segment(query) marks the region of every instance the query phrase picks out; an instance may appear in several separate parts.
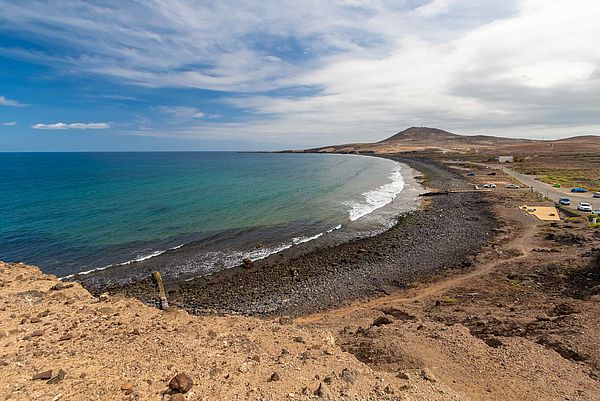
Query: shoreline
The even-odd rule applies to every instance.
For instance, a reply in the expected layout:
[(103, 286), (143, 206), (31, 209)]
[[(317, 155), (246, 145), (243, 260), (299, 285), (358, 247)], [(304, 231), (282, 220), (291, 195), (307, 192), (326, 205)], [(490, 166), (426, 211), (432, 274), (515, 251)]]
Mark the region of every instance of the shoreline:
[[(418, 218), (413, 213), (403, 232), (413, 225), (413, 233), (427, 233), (421, 224), (436, 224), (441, 213), (448, 225), (456, 221), (452, 209), (440, 212), (439, 207), (472, 203), (481, 210), (490, 205), (497, 224), (489, 243), (478, 251), (472, 266), (459, 272), (449, 269), (423, 274), (424, 280), (407, 289), (383, 288), (393, 295), (362, 299), (298, 318), (225, 316), (193, 316), (176, 307), (162, 311), (132, 298), (107, 294), (95, 297), (78, 284), (62, 282), (32, 266), (0, 263), (0, 283), (2, 294), (0, 345), (4, 351), (0, 358), (0, 392), (12, 399), (57, 398), (82, 399), (164, 399), (171, 378), (182, 372), (195, 383), (185, 399), (314, 399), (317, 394), (323, 399), (382, 400), (410, 399), (461, 400), (596, 400), (600, 389), (598, 338), (600, 306), (600, 229), (590, 227), (584, 219), (544, 223), (518, 209), (525, 202), (534, 205), (551, 205), (532, 192), (499, 188), (495, 191), (430, 197), (425, 215)], [(491, 180), (499, 184), (511, 179), (503, 174), (489, 178), (489, 170), (480, 169), (474, 178), (466, 178), (472, 186)], [(405, 238), (388, 234), (379, 240), (382, 246), (403, 247)], [(356, 271), (362, 262), (356, 260), (347, 268), (359, 290), (365, 287)], [(464, 177), (442, 176), (442, 184), (464, 185)], [(478, 211), (468, 207), (463, 224), (470, 224)], [(316, 278), (331, 285), (331, 277), (318, 268)], [(310, 283), (306, 268), (296, 277), (300, 283)], [(375, 256), (376, 242), (359, 254)], [(229, 285), (229, 291), (245, 295), (248, 290)], [(435, 243), (447, 252), (443, 235)], [(316, 297), (310, 286), (305, 301)], [(399, 262), (393, 252), (381, 256)], [(369, 273), (380, 278), (387, 270)], [(428, 250), (421, 237), (416, 238), (423, 249)], [(442, 265), (450, 268), (452, 260), (448, 259)], [(301, 258), (306, 265), (315, 260)], [(340, 252), (329, 252), (332, 259)]]
[[(470, 258), (491, 238), (495, 221), (482, 194), (462, 193), (431, 199), (427, 207), (399, 216), (398, 221), (393, 227), (372, 237), (354, 239), (344, 243), (322, 247), (313, 246), (302, 252), (283, 251), (254, 262), (251, 267), (235, 267), (187, 280), (166, 277), (165, 282), (170, 303), (195, 314), (238, 314), (260, 316), (285, 315), (297, 316), (338, 307), (348, 302), (389, 294), (415, 282), (471, 266)], [(426, 176), (428, 184), (439, 190), (468, 186), (464, 178), (430, 160), (426, 161), (391, 155), (376, 155), (385, 158), (404, 163)], [(105, 291), (135, 297), (150, 305), (157, 305), (158, 300), (154, 283), (148, 278), (132, 283), (99, 289), (88, 287), (95, 294)]]
[[(391, 168), (389, 177), (390, 181), (361, 195), (367, 198), (372, 192), (380, 192), (397, 183), (393, 178), (394, 173), (400, 172), (403, 187), (402, 191), (395, 193), (391, 200), (382, 205), (372, 204), (372, 209), (357, 219), (352, 218), (353, 209), (348, 210), (349, 217), (335, 226), (323, 227), (321, 231), (296, 237), (292, 236), (288, 239), (282, 238), (279, 242), (263, 245), (260, 239), (256, 240), (256, 247), (249, 245), (247, 239), (244, 246), (235, 245), (231, 248), (217, 248), (212, 252), (236, 255), (236, 260), (230, 260), (234, 264), (217, 266), (213, 268), (201, 267), (196, 270), (188, 268), (204, 261), (196, 256), (212, 251), (204, 246), (204, 240), (195, 240), (168, 249), (155, 251), (150, 255), (137, 259), (96, 268), (62, 277), (58, 279), (77, 281), (94, 293), (99, 293), (106, 289), (115, 289), (133, 282), (142, 281), (151, 276), (154, 271), (160, 271), (166, 281), (187, 281), (219, 273), (221, 271), (243, 266), (243, 259), (247, 258), (255, 262), (278, 256), (288, 259), (294, 259), (319, 248), (326, 248), (362, 238), (372, 237), (388, 230), (401, 215), (419, 208), (421, 201), (419, 197), (425, 190), (416, 178), (420, 173), (404, 163), (388, 158), (381, 158), (390, 161)], [(258, 235), (272, 228), (256, 228)]]

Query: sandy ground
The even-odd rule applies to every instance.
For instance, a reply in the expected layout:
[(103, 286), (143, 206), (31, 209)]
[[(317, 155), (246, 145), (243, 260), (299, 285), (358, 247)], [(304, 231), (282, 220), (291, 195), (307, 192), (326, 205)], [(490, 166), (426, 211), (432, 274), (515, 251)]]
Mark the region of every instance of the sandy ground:
[[(103, 295), (96, 299), (78, 284), (68, 288), (55, 288), (59, 281), (25, 265), (0, 263), (0, 400), (283, 400), (288, 399), (373, 400), (600, 400), (600, 255), (600, 232), (581, 219), (545, 223), (517, 209), (521, 205), (549, 205), (528, 191), (499, 189), (487, 193), (500, 224), (494, 240), (482, 249), (469, 268), (444, 279), (432, 279), (386, 296), (350, 304), (341, 308), (296, 318), (198, 317), (176, 309), (163, 312), (129, 298)], [(169, 380), (181, 371), (195, 382), (186, 394), (167, 394)], [(52, 369), (45, 379), (32, 379), (36, 374)]]
[[(194, 385), (182, 400), (281, 400), (285, 399), (412, 400), (461, 400), (465, 399), (419, 369), (415, 370), (410, 379), (398, 378), (394, 372), (378, 372), (341, 349), (332, 333), (327, 330), (302, 328), (288, 319), (263, 320), (239, 317), (196, 317), (176, 309), (163, 312), (132, 299), (104, 296), (96, 299), (78, 284), (68, 288), (56, 289), (57, 279), (41, 273), (38, 269), (20, 264), (0, 264), (0, 284), (2, 288), (0, 299), (0, 400), (148, 400), (181, 399), (167, 392), (169, 380), (181, 371), (193, 379)], [(46, 379), (33, 379), (34, 375), (52, 370)], [(55, 384), (50, 377), (59, 377), (60, 370), (65, 376)]]

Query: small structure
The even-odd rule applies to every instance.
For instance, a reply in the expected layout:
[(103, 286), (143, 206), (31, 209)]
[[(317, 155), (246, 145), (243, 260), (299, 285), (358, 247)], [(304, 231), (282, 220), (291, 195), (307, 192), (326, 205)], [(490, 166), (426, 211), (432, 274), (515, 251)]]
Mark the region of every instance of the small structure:
[(518, 208), (536, 217), (540, 220), (545, 221), (560, 221), (560, 218), (557, 209), (554, 207), (530, 206), (525, 205)]
[(514, 156), (498, 156), (494, 159), (498, 162), (501, 163), (510, 163), (514, 162)]

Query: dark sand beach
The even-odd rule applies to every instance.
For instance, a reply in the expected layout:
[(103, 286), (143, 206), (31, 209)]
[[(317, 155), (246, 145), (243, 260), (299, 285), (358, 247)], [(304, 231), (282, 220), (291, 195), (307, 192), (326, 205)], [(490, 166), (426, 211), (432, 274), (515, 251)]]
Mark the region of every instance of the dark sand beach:
[[(390, 229), (373, 237), (357, 239), (343, 244), (312, 249), (301, 253), (297, 250), (279, 253), (245, 266), (228, 269), (210, 275), (189, 280), (165, 279), (170, 302), (194, 314), (238, 314), (262, 316), (275, 315), (300, 315), (333, 308), (350, 301), (389, 294), (412, 283), (437, 276), (450, 274), (453, 270), (468, 268), (471, 264), (470, 259), (492, 236), (494, 222), (488, 202), (478, 193), (466, 192), (425, 198), (422, 209), (399, 216), (397, 224)], [(471, 187), (463, 177), (433, 162), (390, 155), (389, 158), (406, 163), (423, 174), (426, 186), (433, 190), (463, 189)], [(106, 291), (134, 296), (149, 304), (157, 304), (158, 300), (155, 284), (150, 278), (112, 287), (93, 286), (93, 275), (83, 277), (82, 283), (95, 293)]]

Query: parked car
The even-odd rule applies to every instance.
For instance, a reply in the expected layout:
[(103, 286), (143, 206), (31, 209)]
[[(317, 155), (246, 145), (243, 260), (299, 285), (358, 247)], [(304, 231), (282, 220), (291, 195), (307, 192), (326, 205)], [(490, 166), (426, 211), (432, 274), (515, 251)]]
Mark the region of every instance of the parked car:
[(483, 188), (495, 188), (497, 187), (496, 184), (491, 183), (487, 183), (483, 185)]
[(561, 197), (558, 203), (561, 205), (569, 206), (571, 203), (570, 199), (567, 197)]
[(574, 187), (573, 189), (572, 187), (570, 191), (573, 193), (584, 193), (588, 192), (588, 190), (584, 188), (580, 187)]
[(521, 188), (518, 185), (514, 184), (510, 184), (506, 185), (506, 188), (511, 189), (516, 189)]
[(580, 211), (585, 212), (592, 212), (592, 207), (590, 203), (582, 202), (578, 205), (577, 209)]
[(592, 213), (595, 215), (600, 216), (600, 209), (595, 209), (597, 210), (593, 210)]
[(600, 192), (596, 192), (593, 194), (593, 198), (600, 198)]
[(467, 176), (475, 176), (475, 173), (471, 172), (470, 172), (465, 175)]
[(493, 176), (497, 175), (497, 173), (495, 172), (491, 172), (486, 175)]

